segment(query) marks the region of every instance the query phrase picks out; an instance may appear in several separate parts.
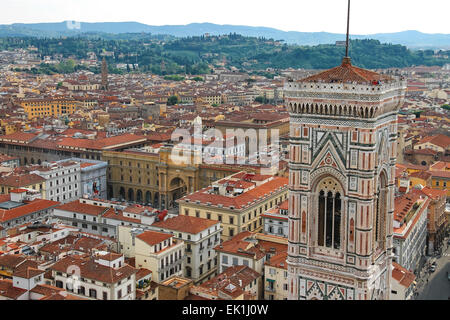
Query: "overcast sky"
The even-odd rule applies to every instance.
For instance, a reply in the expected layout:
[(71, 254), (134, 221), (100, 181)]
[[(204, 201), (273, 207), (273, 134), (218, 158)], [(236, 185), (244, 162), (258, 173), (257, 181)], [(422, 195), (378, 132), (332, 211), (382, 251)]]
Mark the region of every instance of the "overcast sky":
[[(66, 20), (72, 20), (86, 22), (101, 22), (134, 21), (152, 25), (163, 25), (186, 24), (195, 22), (272, 27), (286, 31), (323, 32), (345, 33), (347, 0), (183, 0), (17, 0), (2, 0), (0, 13), (0, 24), (43, 22), (60, 22)], [(450, 11), (450, 0), (352, 0), (351, 34), (367, 34), (416, 30), (427, 33), (450, 33), (449, 15)]]

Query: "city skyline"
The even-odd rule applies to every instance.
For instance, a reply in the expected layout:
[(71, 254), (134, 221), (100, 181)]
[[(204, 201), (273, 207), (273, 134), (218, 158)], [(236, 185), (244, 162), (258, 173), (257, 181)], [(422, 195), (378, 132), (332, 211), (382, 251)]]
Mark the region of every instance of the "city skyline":
[[(103, 1), (90, 2), (85, 0), (60, 2), (52, 0), (35, 1), (23, 0), (4, 3), (0, 18), (1, 24), (56, 22), (71, 20), (85, 22), (117, 22), (134, 21), (150, 25), (179, 25), (208, 22), (218, 24), (257, 26), (274, 28), (285, 31), (317, 32), (346, 33), (346, 20), (334, 17), (346, 16), (347, 2), (343, 0), (337, 1), (322, 0), (311, 3), (300, 2), (294, 3), (285, 0), (281, 0), (276, 7), (266, 0), (256, 2), (250, 1), (242, 2), (231, 0), (225, 5), (215, 1), (196, 0), (188, 3), (176, 0), (164, 2), (148, 3), (136, 0), (130, 0), (125, 7), (116, 0), (107, 2)], [(353, 1), (352, 6), (351, 34), (369, 34), (399, 32), (409, 30), (416, 30), (426, 33), (450, 33), (450, 25), (446, 23), (445, 14), (450, 8), (450, 4), (439, 0), (429, 0), (426, 6), (417, 0), (407, 2), (382, 0), (375, 2)], [(270, 7), (271, 16), (267, 15), (267, 7)], [(284, 10), (288, 6), (292, 10)], [(321, 19), (317, 19), (319, 11)], [(402, 11), (401, 17), (397, 14)]]

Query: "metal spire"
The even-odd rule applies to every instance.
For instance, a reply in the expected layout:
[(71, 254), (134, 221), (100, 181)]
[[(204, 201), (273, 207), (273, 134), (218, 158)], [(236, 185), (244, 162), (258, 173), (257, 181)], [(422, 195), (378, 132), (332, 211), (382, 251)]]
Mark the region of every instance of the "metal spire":
[(346, 53), (345, 57), (348, 58), (349, 46), (349, 33), (350, 17), (350, 0), (348, 0), (348, 10), (347, 23), (347, 27), (346, 44)]

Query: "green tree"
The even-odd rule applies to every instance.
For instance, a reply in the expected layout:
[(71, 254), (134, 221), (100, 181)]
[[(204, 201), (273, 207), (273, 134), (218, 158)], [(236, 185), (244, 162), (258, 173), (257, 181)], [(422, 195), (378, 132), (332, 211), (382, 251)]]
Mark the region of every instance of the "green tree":
[(256, 97), (254, 101), (258, 103), (262, 103), (263, 104), (268, 102), (268, 101), (265, 97), (261, 96), (257, 96), (259, 97)]
[(176, 105), (178, 102), (178, 97), (174, 95), (172, 97), (171, 95), (168, 99), (167, 104), (169, 106)]

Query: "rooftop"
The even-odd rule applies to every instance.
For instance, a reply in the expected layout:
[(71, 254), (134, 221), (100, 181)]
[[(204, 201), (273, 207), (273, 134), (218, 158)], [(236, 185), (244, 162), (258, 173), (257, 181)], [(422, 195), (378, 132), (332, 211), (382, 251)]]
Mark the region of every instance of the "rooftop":
[(155, 227), (177, 231), (182, 232), (193, 234), (196, 234), (213, 226), (219, 223), (218, 221), (182, 215), (178, 215), (178, 216), (168, 219), (164, 221), (156, 222), (152, 225)]
[(371, 71), (353, 66), (351, 62), (350, 58), (344, 58), (341, 65), (331, 69), (324, 71), (312, 76), (299, 80), (299, 82), (311, 82), (334, 83), (347, 83), (370, 84), (378, 85), (382, 81), (389, 81), (394, 80), (387, 76)]

